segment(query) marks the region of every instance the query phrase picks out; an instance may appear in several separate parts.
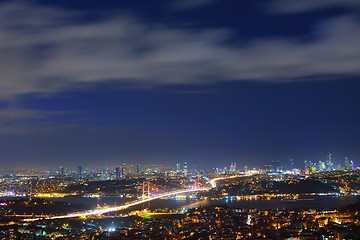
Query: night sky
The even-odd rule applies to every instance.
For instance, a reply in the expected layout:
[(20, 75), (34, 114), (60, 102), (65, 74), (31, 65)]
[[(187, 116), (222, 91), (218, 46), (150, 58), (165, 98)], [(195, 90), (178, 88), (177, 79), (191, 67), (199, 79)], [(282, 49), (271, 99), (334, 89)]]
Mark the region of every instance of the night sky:
[(315, 162), (326, 159), (326, 155), (331, 152), (336, 163), (343, 163), (345, 156), (360, 166), (360, 0), (275, 0), (271, 1), (237, 0), (121, 1), (49, 0), (45, 1), (0, 1), (0, 151), (1, 169), (37, 167), (115, 166), (123, 163), (148, 164), (165, 164), (173, 167), (178, 162), (205, 168), (228, 166), (233, 161), (239, 166), (260, 167), (267, 163), (278, 160), (285, 165), (293, 158), (296, 166), (301, 168), (304, 158)]

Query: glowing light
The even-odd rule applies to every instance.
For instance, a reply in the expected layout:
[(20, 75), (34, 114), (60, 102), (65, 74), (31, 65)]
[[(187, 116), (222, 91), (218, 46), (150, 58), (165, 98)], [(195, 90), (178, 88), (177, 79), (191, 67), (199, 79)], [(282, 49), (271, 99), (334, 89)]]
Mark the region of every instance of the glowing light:
[(54, 216), (42, 218), (35, 218), (25, 219), (22, 221), (29, 222), (36, 221), (45, 219), (49, 220), (50, 219), (54, 219), (75, 218), (79, 218), (77, 217), (86, 218), (87, 216), (96, 215), (100, 215), (105, 213), (114, 212), (122, 210), (154, 200), (164, 198), (175, 195), (179, 195), (189, 193), (200, 191), (207, 191), (211, 189), (212, 188), (216, 187), (216, 181), (226, 179), (228, 179), (240, 177), (239, 175), (233, 175), (235, 176), (230, 176), (226, 177), (216, 178), (209, 181), (212, 187), (194, 188), (187, 189), (183, 190), (178, 190), (166, 193), (161, 194), (145, 199), (141, 199), (136, 201), (125, 203), (125, 204), (113, 207), (110, 207), (103, 209), (90, 210), (82, 212), (73, 213), (65, 215)]

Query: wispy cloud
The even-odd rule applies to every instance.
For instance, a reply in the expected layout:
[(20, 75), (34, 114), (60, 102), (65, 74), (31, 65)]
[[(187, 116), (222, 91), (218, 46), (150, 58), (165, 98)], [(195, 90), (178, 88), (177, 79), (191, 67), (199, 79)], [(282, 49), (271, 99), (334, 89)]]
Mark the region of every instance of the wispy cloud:
[[(7, 135), (12, 136), (16, 136), (20, 135), (21, 136), (31, 134), (39, 134), (47, 132), (52, 128), (47, 128), (48, 122), (46, 121), (47, 113), (41, 111), (21, 109), (0, 109), (0, 138)], [(54, 127), (54, 125), (51, 126)]]
[(295, 39), (281, 38), (269, 39), (265, 38), (249, 41), (244, 45), (235, 47), (223, 44), (231, 35), (231, 31), (224, 29), (211, 29), (196, 32), (192, 29), (177, 29), (162, 25), (153, 26), (129, 15), (109, 17), (98, 21), (85, 23), (73, 20), (82, 15), (78, 13), (70, 13), (60, 9), (7, 2), (0, 5), (0, 98), (8, 98), (28, 93), (49, 93), (94, 84), (100, 84), (110, 80), (115, 82), (128, 83), (140, 86), (148, 85), (193, 83), (200, 84), (219, 81), (238, 81), (245, 80), (268, 81), (292, 81), (296, 79), (321, 76), (333, 77), (340, 76), (358, 76), (360, 72), (360, 49), (357, 45), (360, 41), (360, 24), (355, 18), (348, 16), (332, 19), (320, 30), (315, 27), (313, 32), (314, 40), (310, 42), (303, 42)]
[(0, 108), (0, 117), (1, 121), (14, 121), (20, 119), (42, 119), (47, 117), (49, 113), (49, 112), (42, 111), (38, 110), (30, 109), (17, 108), (12, 107), (8, 108)]
[(292, 0), (276, 0), (269, 3), (270, 7), (270, 10), (275, 13), (290, 13), (303, 12), (317, 10), (332, 7), (346, 7), (350, 8), (355, 7), (359, 8), (360, 6), (360, 1), (356, 0), (315, 0), (317, 1), (309, 0), (294, 1)]
[(5, 135), (9, 134), (11, 135), (36, 134), (53, 131), (54, 129), (74, 127), (74, 124), (69, 124), (65, 122), (54, 121), (55, 118), (60, 116), (63, 117), (76, 117), (80, 112), (61, 111), (45, 110), (32, 109), (14, 105), (9, 105), (11, 106), (0, 107), (0, 135)]

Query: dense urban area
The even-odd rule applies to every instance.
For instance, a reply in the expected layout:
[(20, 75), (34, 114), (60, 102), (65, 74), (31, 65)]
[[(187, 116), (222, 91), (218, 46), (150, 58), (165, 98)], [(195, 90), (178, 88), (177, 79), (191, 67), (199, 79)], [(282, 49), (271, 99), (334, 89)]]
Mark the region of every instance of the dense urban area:
[[(346, 158), (343, 165), (334, 168), (330, 154), (325, 162), (313, 163), (305, 160), (303, 169), (294, 169), (292, 159), (287, 170), (280, 163), (274, 161), (266, 165), (261, 169), (238, 169), (236, 163), (231, 163), (229, 167), (202, 170), (179, 163), (173, 168), (162, 166), (144, 166), (127, 164), (111, 169), (84, 169), (80, 166), (74, 169), (65, 169), (62, 165), (59, 169), (47, 170), (3, 171), (1, 175), (1, 195), (0, 210), (1, 216), (0, 235), (1, 239), (358, 239), (360, 226), (360, 171)], [(179, 190), (189, 191), (180, 194)]]

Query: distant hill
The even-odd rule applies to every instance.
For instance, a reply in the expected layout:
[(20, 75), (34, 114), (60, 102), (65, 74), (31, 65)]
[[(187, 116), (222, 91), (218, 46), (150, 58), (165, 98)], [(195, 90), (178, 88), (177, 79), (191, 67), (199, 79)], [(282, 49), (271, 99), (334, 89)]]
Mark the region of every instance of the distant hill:
[(272, 188), (268, 189), (273, 191), (274, 192), (279, 193), (292, 193), (296, 194), (296, 193), (300, 194), (305, 193), (324, 193), (335, 192), (339, 192), (339, 191), (330, 185), (324, 183), (317, 180), (303, 180), (296, 182), (291, 182), (289, 185), (289, 182), (273, 182)]
[(262, 181), (255, 184), (251, 183), (235, 185), (227, 186), (229, 187), (224, 187), (229, 195), (255, 194), (269, 193), (288, 194), (295, 194), (318, 193), (327, 193), (340, 192), (332, 186), (324, 183), (317, 180), (312, 180), (306, 179), (308, 180), (288, 181)]

